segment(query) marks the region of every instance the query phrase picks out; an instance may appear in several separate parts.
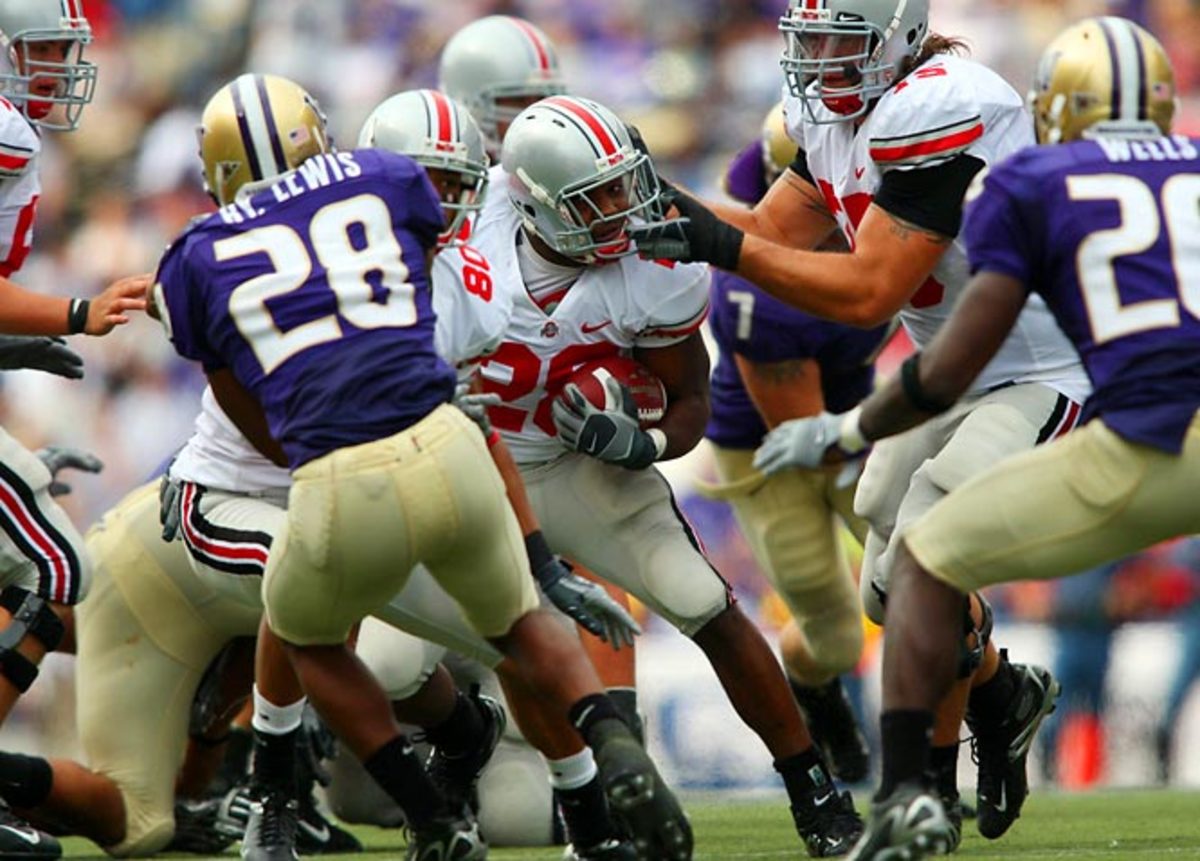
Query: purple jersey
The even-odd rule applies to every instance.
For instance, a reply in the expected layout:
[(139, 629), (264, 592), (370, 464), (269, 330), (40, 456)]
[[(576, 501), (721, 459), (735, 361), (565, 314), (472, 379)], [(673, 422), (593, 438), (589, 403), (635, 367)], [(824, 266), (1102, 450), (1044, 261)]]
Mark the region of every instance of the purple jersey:
[(427, 255), (445, 224), (439, 200), (423, 169), (409, 158), (378, 149), (318, 155), (271, 186), (225, 207), (188, 230), (171, 246), (161, 263), (156, 280), (176, 351), (212, 370), (227, 367), (264, 407), (272, 435), (280, 442), (293, 468), (335, 449), (384, 438), (415, 423), (452, 395), (455, 374), (436, 354)]
[(1084, 410), (1083, 421), (1098, 416), (1115, 432), (1129, 440), (1178, 454), (1187, 428), (1200, 403), (1200, 142), (1179, 134), (1168, 138), (1134, 141), (1107, 139), (1025, 149), (987, 174), (982, 194), (968, 207), (964, 227), (972, 271), (990, 271), (1011, 276), (1042, 295), (1058, 323), (1079, 352), (1095, 389)]
[(737, 276), (714, 270), (709, 323), (720, 353), (711, 381), (712, 412), (705, 435), (717, 445), (735, 449), (757, 448), (767, 430), (745, 388), (734, 359), (735, 354), (754, 362), (769, 363), (797, 359), (813, 359), (819, 364), (826, 409), (838, 413), (852, 408), (870, 392), (874, 377), (873, 358), (890, 328), (886, 326), (865, 330), (827, 321), (790, 307)]

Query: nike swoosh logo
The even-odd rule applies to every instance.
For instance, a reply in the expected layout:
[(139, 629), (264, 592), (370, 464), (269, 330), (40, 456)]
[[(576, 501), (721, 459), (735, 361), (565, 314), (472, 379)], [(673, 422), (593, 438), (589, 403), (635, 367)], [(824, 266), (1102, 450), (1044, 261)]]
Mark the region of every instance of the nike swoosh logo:
[(815, 807), (820, 807), (827, 803), (835, 796), (836, 792), (830, 792), (821, 798), (812, 800)]
[(865, 167), (855, 168), (855, 178), (860, 180), (865, 171)]
[(1000, 790), (999, 799), (994, 808), (1000, 813), (1005, 813), (1007, 809), (1007, 795), (1006, 784), (1002, 781), (1000, 785)]
[(315, 827), (307, 821), (299, 820), (299, 826), (316, 841), (323, 844), (328, 842), (330, 838), (330, 831), (328, 825), (323, 823), (320, 828)]
[(581, 326), (582, 332), (585, 334), (590, 334), (601, 330), (612, 324), (612, 320), (608, 320), (596, 325), (590, 324), (585, 322)]
[(27, 829), (10, 826), (0, 826), (6, 831), (10, 832), (31, 845), (38, 845), (40, 842), (40, 834), (32, 829)]

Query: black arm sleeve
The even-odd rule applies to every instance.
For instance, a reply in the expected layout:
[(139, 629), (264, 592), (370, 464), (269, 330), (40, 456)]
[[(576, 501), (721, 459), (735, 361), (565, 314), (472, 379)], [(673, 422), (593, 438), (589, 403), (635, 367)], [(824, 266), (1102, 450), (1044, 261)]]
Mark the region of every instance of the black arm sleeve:
[(972, 179), (984, 166), (984, 162), (974, 156), (960, 154), (937, 166), (907, 170), (891, 170), (885, 173), (874, 203), (889, 213), (921, 228), (952, 238), (956, 236), (961, 226), (964, 195)]
[(817, 183), (808, 167), (806, 152), (802, 149), (797, 151), (796, 157), (789, 166), (790, 170), (816, 187)]

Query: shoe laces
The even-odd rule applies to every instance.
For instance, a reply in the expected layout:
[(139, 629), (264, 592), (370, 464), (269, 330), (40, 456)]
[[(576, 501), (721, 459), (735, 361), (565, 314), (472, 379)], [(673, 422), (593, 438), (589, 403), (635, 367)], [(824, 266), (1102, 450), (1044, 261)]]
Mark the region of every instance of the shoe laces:
[(286, 797), (283, 793), (276, 791), (267, 791), (259, 798), (262, 809), (259, 832), (262, 845), (271, 846), (290, 845), (294, 843), (297, 823), (298, 806), (295, 801)]

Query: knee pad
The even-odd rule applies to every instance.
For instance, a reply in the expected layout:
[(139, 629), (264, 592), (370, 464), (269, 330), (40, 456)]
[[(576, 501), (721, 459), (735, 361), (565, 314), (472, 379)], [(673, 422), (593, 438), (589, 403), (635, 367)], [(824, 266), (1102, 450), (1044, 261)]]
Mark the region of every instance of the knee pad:
[(12, 620), (0, 633), (0, 671), (22, 694), (31, 686), (39, 671), (37, 665), (16, 650), (26, 636), (32, 635), (40, 641), (48, 653), (57, 648), (65, 634), (64, 625), (43, 598), (18, 586), (9, 586), (0, 591), (0, 605), (12, 615)]
[[(958, 672), (958, 679), (969, 678), (980, 666), (993, 629), (994, 619), (990, 603), (979, 593), (973, 593), (980, 603), (982, 615), (981, 625), (976, 626), (971, 612), (970, 595), (964, 597), (964, 635), (960, 643), (960, 658)], [(969, 641), (973, 635), (975, 641), (972, 645)]]

